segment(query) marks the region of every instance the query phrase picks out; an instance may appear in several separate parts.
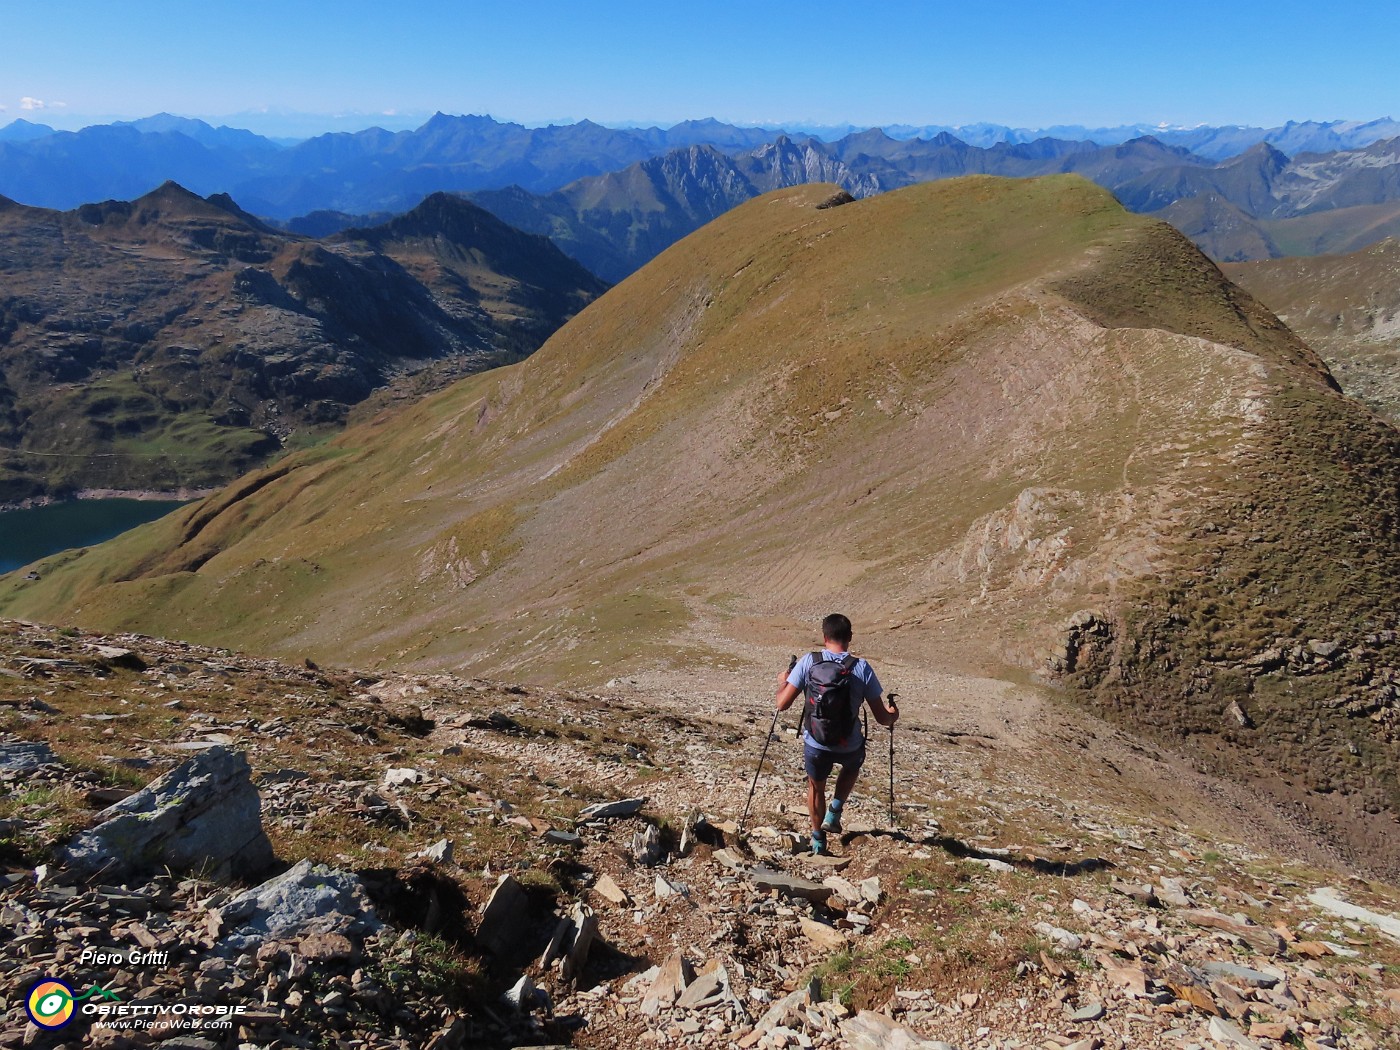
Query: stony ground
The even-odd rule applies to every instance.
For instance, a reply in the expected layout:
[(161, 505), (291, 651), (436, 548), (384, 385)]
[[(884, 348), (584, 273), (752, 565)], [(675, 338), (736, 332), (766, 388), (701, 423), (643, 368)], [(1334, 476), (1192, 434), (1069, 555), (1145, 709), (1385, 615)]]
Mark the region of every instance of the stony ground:
[[(288, 665), (136, 636), (99, 638), (4, 620), (0, 625), (0, 1045), (220, 1047), (689, 1046), (918, 1046), (917, 1037), (961, 1048), (1391, 1047), (1400, 1041), (1400, 890), (1347, 872), (1320, 842), (1236, 789), (1023, 688), (891, 668), (885, 678), (911, 684), (896, 742), (894, 809), (889, 800), (889, 737), (877, 728), (869, 764), (830, 859), (795, 853), (803, 827), (794, 737), (780, 723), (746, 828), (737, 827), (771, 715), (752, 682), (719, 672), (701, 681), (661, 673), (613, 682), (600, 694), (554, 692), (442, 675), (378, 677)], [(364, 902), (336, 905), (339, 927), (273, 931), (227, 946), (248, 898), (239, 888), (171, 871), (89, 886), (65, 876), (58, 849), (105, 807), (197, 754), (219, 748), (246, 753), (262, 802), (262, 820), (283, 867), (306, 858), (355, 878)], [(177, 998), (236, 1013), (230, 1026), (119, 1032), (77, 1022), (58, 1036), (25, 1024), (24, 995), (42, 975), (151, 1005)], [(92, 961), (91, 950), (167, 952), (161, 963), (122, 967)], [(619, 816), (585, 808), (632, 799)], [(319, 868), (311, 883), (343, 877)]]

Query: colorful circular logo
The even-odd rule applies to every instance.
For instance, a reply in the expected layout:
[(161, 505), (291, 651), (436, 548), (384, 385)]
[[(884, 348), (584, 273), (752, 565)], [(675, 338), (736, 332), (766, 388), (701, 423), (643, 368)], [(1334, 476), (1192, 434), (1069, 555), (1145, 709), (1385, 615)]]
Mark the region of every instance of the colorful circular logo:
[(74, 995), (71, 988), (61, 981), (45, 978), (34, 985), (29, 994), (26, 1004), (28, 1015), (35, 1024), (43, 1028), (55, 1029), (63, 1027), (71, 1021), (74, 1013)]

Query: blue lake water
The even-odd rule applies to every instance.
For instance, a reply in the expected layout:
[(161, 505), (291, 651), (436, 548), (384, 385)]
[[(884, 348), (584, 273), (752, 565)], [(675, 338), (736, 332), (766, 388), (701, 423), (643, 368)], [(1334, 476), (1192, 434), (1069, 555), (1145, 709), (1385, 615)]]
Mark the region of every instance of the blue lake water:
[(62, 550), (97, 544), (139, 525), (153, 520), (184, 504), (184, 501), (158, 501), (115, 498), (70, 501), (26, 509), (0, 512), (0, 573), (5, 573)]

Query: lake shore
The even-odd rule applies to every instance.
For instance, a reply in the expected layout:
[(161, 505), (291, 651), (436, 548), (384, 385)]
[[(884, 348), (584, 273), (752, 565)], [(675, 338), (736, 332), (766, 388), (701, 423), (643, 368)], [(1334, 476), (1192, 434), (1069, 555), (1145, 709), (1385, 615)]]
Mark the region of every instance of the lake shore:
[(183, 488), (172, 490), (83, 489), (61, 496), (44, 495), (7, 503), (0, 503), (0, 513), (18, 510), (27, 510), (39, 507), (82, 500), (121, 499), (173, 502), (201, 499), (220, 490), (215, 488)]

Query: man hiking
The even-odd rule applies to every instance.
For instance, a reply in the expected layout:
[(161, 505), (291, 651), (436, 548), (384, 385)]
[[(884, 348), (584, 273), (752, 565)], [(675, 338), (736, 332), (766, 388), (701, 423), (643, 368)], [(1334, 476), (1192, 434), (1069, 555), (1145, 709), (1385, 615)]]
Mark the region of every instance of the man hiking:
[[(853, 634), (851, 622), (846, 616), (835, 612), (822, 620), (823, 650), (804, 655), (780, 681), (775, 701), (778, 712), (789, 708), (800, 693), (805, 693), (802, 739), (811, 829), (811, 850), (816, 855), (825, 851), (828, 832), (840, 833), (842, 810), (855, 784), (866, 754), (865, 739), (857, 717), (862, 703), (868, 704), (878, 723), (892, 728), (900, 715), (894, 704), (883, 701), (881, 684), (867, 661), (851, 656), (848, 651)], [(829, 809), (826, 802), (826, 781), (836, 764), (841, 766)]]

